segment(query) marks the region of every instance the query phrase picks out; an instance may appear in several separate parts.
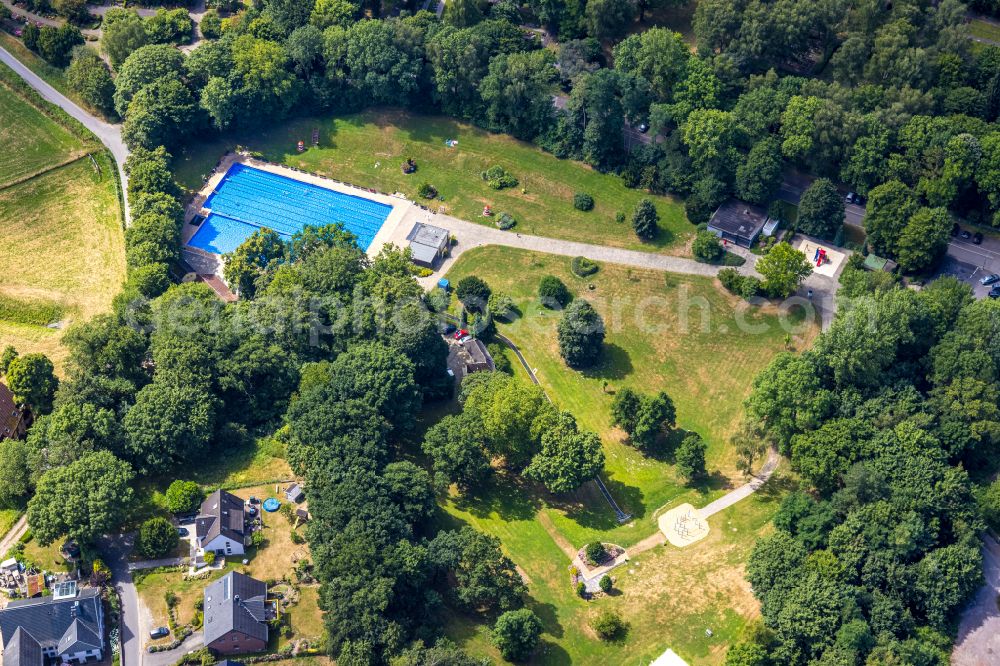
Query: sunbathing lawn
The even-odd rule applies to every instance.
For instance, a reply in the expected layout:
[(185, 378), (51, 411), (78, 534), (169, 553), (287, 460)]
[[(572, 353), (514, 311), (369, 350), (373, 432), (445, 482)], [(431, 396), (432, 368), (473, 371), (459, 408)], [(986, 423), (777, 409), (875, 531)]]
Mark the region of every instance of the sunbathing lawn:
[(44, 115), (15, 92), (0, 83), (0, 143), (4, 148), (0, 153), (0, 188), (81, 156), (85, 153), (83, 143), (55, 121)]
[(24, 552), (24, 557), (44, 570), (52, 572), (71, 572), (76, 568), (62, 557), (60, 550), (66, 538), (60, 538), (46, 546), (41, 545), (36, 539), (32, 538), (25, 543)]
[[(684, 500), (701, 507), (743, 481), (727, 441), (741, 419), (743, 398), (748, 394), (753, 377), (784, 347), (785, 332), (772, 305), (757, 310), (724, 291), (714, 279), (602, 265), (598, 273), (584, 280), (572, 275), (568, 258), (490, 246), (463, 253), (447, 275), (454, 285), (464, 275), (477, 274), (496, 291), (506, 292), (517, 302), (523, 316), (498, 328), (518, 345), (556, 405), (573, 413), (582, 426), (601, 433), (607, 457), (605, 480), (616, 501), (636, 519), (621, 527), (594, 484), (587, 484), (573, 496), (552, 501), (546, 512), (560, 532), (577, 547), (598, 537), (627, 546), (643, 539), (655, 528), (656, 510)], [(648, 457), (623, 441), (623, 434), (609, 425), (609, 412), (614, 390), (626, 385), (645, 392), (666, 389), (677, 407), (679, 428), (697, 431), (708, 443), (707, 463), (713, 479), (695, 491), (682, 485), (668, 456)], [(558, 313), (541, 308), (535, 298), (538, 282), (546, 273), (560, 277), (574, 293), (591, 301), (604, 317), (607, 330), (604, 361), (596, 368), (581, 373), (567, 368), (558, 353), (556, 330)], [(819, 330), (815, 324), (803, 324), (800, 317), (792, 318), (801, 330), (792, 340), (795, 348), (805, 348)], [(760, 333), (740, 332), (740, 321), (762, 328)]]
[[(175, 159), (174, 174), (183, 187), (196, 190), (224, 153), (238, 144), (263, 153), (266, 159), (386, 192), (399, 191), (416, 200), (418, 186), (425, 181), (437, 188), (443, 201), (424, 202), (431, 206), (443, 205), (450, 214), (472, 221), (493, 225), (495, 218), (482, 218), (483, 205), (490, 204), (496, 212), (507, 211), (518, 220), (518, 232), (642, 250), (682, 254), (693, 231), (679, 202), (671, 197), (651, 196), (660, 213), (661, 236), (655, 243), (642, 243), (630, 226), (631, 212), (645, 193), (626, 188), (619, 177), (600, 173), (581, 163), (558, 159), (532, 145), (442, 117), (413, 115), (397, 110), (374, 110), (333, 120), (304, 119), (249, 133), (198, 141)], [(520, 180), (519, 186), (495, 192), (482, 180), (480, 172), (498, 163)], [(595, 199), (595, 208), (587, 213), (576, 210), (572, 204), (574, 192), (586, 192)], [(296, 141), (310, 142), (313, 129), (320, 129), (320, 146), (297, 154)], [(409, 156), (417, 160), (418, 172), (404, 176), (399, 166)], [(626, 213), (627, 221), (621, 225), (614, 221), (618, 211)], [(459, 140), (455, 148), (444, 145), (447, 139)]]
[[(8, 305), (0, 311), (0, 347), (13, 344), (21, 353), (42, 352), (51, 357), (59, 372), (67, 352), (60, 344), (63, 330), (73, 322), (85, 321), (95, 315), (110, 310), (112, 298), (118, 293), (125, 276), (124, 240), (119, 203), (112, 178), (117, 177), (112, 164), (101, 155), (100, 160), (102, 175), (98, 176), (88, 157), (81, 159), (20, 184), (0, 190), (0, 224), (5, 242), (0, 247), (0, 298)], [(53, 307), (62, 315), (61, 329), (38, 324), (37, 313)], [(19, 301), (22, 307), (9, 307)]]
[[(569, 562), (533, 514), (532, 502), (516, 489), (481, 494), (477, 500), (460, 507), (451, 500), (446, 505), (446, 526), (457, 527), (465, 523), (500, 537), (505, 550), (528, 578), (529, 598), (527, 605), (543, 620), (544, 632), (531, 664), (647, 664), (670, 647), (693, 666), (722, 664), (726, 648), (737, 640), (744, 626), (759, 614), (758, 605), (744, 576), (744, 564), (756, 539), (771, 530), (770, 521), (776, 511), (786, 484), (778, 474), (760, 492), (710, 519), (710, 535), (684, 550), (662, 545), (632, 557), (628, 564), (611, 572), (616, 588), (612, 595), (585, 601), (576, 595), (569, 580)], [(451, 613), (446, 622), (446, 634), (472, 654), (492, 657), (495, 663), (504, 663), (489, 639), (490, 626), (479, 618)], [(619, 611), (630, 627), (624, 640), (602, 643), (589, 626), (590, 619), (609, 606)], [(713, 637), (706, 637), (705, 629), (712, 629)]]

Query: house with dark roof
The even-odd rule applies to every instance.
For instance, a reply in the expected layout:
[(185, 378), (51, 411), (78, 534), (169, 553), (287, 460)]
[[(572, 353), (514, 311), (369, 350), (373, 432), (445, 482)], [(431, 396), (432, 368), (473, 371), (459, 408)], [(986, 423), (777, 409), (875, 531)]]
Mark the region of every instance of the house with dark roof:
[(247, 530), (244, 500), (224, 490), (217, 490), (208, 496), (202, 504), (199, 515), (196, 519), (196, 536), (199, 547), (205, 552), (213, 552), (219, 555), (243, 555), (251, 533)]
[(103, 657), (105, 626), (99, 588), (78, 588), (73, 582), (60, 584), (51, 596), (29, 599), (13, 600), (0, 613), (0, 630), (4, 643), (3, 666), (42, 666), (48, 660), (59, 658), (63, 662), (76, 662), (81, 664), (91, 660), (100, 661)]
[(274, 618), (275, 613), (274, 604), (267, 601), (267, 587), (265, 583), (239, 572), (233, 571), (207, 586), (204, 592), (204, 645), (214, 653), (226, 655), (255, 653), (265, 649), (268, 642), (268, 622)]
[(491, 371), (495, 370), (495, 365), (491, 355), (482, 341), (477, 338), (467, 338), (458, 344), (458, 354), (464, 366), (464, 370), (466, 375), (478, 372)]
[(731, 197), (719, 207), (713, 214), (707, 226), (708, 231), (727, 241), (749, 248), (758, 237), (768, 220), (768, 215), (764, 208)]
[(31, 414), (26, 408), (18, 406), (10, 389), (4, 384), (0, 382), (0, 441), (7, 439), (19, 439), (23, 437), (32, 420)]

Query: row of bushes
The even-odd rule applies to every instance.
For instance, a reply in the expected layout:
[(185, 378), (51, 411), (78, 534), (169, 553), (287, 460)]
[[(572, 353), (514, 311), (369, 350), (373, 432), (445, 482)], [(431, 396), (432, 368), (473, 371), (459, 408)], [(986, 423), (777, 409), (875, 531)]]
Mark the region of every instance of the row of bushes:
[(762, 289), (762, 282), (757, 278), (752, 276), (744, 275), (734, 268), (724, 268), (718, 272), (718, 277), (723, 286), (730, 292), (740, 296), (746, 300), (750, 300), (760, 294)]
[(572, 259), (571, 264), (571, 271), (577, 276), (583, 278), (595, 274), (599, 269), (599, 265), (595, 262), (583, 256), (577, 256)]

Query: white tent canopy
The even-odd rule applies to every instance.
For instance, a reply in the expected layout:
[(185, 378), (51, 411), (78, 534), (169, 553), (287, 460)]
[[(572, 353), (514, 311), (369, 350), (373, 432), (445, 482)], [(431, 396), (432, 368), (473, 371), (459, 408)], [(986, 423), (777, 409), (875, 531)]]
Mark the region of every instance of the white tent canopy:
[(688, 664), (671, 649), (667, 649), (664, 653), (659, 656), (650, 666), (688, 666)]

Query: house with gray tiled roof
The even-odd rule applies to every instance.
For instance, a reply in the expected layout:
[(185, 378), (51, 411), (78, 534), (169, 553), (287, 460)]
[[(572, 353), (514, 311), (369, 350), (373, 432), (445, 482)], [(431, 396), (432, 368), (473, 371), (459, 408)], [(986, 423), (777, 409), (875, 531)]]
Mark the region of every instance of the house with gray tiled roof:
[(199, 515), (196, 519), (196, 535), (199, 547), (206, 552), (214, 552), (220, 555), (243, 555), (250, 535), (247, 527), (244, 500), (224, 490), (217, 490), (208, 496), (202, 505)]
[(254, 653), (265, 649), (268, 642), (268, 621), (274, 618), (275, 611), (273, 604), (267, 601), (267, 587), (264, 582), (234, 571), (207, 586), (204, 592), (204, 645), (215, 653), (228, 655)]
[(103, 658), (105, 626), (99, 588), (78, 588), (74, 582), (58, 584), (53, 595), (12, 601), (0, 613), (0, 630), (4, 643), (3, 666), (42, 666), (47, 660), (59, 658), (64, 662), (84, 663), (90, 660), (99, 661)]

